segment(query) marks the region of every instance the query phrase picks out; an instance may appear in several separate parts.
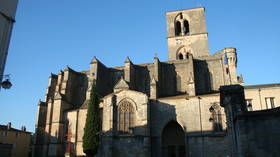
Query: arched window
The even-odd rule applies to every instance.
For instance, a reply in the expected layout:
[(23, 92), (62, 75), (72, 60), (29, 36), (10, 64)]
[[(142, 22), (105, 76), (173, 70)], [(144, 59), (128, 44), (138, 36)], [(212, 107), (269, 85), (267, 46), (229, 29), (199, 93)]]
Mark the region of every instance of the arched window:
[(181, 34), (181, 25), (180, 21), (176, 21), (175, 26), (175, 35), (178, 36)]
[(162, 132), (161, 140), (162, 152), (162, 156), (167, 157), (185, 157), (186, 155), (186, 143), (185, 138), (186, 140), (185, 133), (185, 132), (178, 122), (174, 121), (170, 121), (164, 128)]
[(189, 35), (189, 22), (186, 20), (184, 20), (184, 33), (185, 35)]
[(189, 51), (186, 55), (186, 59), (189, 59)]
[(209, 110), (211, 112), (211, 116), (209, 120), (211, 122), (212, 122), (213, 127), (213, 131), (215, 132), (219, 132), (223, 131), (222, 124), (222, 118), (221, 111), (219, 105), (215, 103), (215, 104), (210, 107)]
[(182, 53), (178, 53), (180, 54), (178, 56), (179, 60), (183, 60), (184, 58)]
[(119, 104), (118, 111), (118, 129), (119, 133), (128, 134), (134, 133), (132, 132), (132, 128), (134, 125), (134, 115), (135, 117), (134, 110), (135, 112), (133, 105), (129, 102), (125, 100)]

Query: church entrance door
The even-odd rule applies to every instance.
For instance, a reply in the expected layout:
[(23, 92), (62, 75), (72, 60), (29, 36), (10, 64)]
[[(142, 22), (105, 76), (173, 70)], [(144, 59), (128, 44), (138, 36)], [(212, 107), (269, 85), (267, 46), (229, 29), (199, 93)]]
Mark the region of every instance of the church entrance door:
[(186, 157), (185, 144), (185, 135), (184, 131), (180, 125), (175, 121), (170, 121), (164, 128), (162, 134), (162, 157)]

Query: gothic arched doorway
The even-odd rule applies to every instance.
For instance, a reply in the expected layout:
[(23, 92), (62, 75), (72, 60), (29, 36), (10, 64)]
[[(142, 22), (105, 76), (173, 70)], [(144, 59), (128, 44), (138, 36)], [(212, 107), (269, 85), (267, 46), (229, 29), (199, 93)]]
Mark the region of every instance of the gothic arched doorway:
[(175, 121), (170, 121), (164, 128), (162, 132), (162, 138), (161, 136), (162, 142), (162, 157), (186, 157), (185, 144), (185, 135), (184, 131), (180, 125)]

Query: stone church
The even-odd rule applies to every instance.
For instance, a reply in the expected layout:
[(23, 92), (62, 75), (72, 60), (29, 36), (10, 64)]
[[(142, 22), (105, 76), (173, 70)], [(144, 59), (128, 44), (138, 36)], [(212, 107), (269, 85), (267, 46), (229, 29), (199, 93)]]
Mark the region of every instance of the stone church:
[(168, 61), (161, 61), (155, 56), (153, 63), (135, 64), (127, 57), (124, 61), (124, 66), (108, 67), (96, 58), (92, 59), (88, 70), (78, 72), (68, 67), (61, 71), (57, 75), (53, 74), (49, 77), (49, 82), (46, 93), (45, 100), (39, 102), (33, 156), (48, 157), (75, 156), (84, 156), (82, 145), (83, 132), (87, 111), (87, 107), (92, 83), (95, 82), (98, 93), (102, 96), (100, 107), (102, 128), (100, 132), (101, 142), (97, 156), (104, 157), (231, 157), (233, 153), (230, 143), (231, 137), (228, 136), (226, 118), (224, 110), (220, 104), (219, 88), (226, 85), (239, 84), (245, 88), (246, 105), (249, 111), (274, 108), (280, 106), (280, 84), (273, 84), (249, 86), (244, 86), (242, 77), (237, 75), (236, 69), (237, 65), (237, 53), (235, 48), (225, 48), (211, 55), (208, 48), (208, 34), (206, 28), (204, 7), (184, 10), (166, 12), (167, 29)]

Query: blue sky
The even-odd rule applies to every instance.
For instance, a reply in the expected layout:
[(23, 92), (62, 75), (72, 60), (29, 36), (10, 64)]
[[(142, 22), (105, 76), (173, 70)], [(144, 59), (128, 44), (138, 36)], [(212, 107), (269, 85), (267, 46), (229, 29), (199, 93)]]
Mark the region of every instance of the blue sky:
[(34, 132), (37, 110), (37, 102), (44, 97), (48, 82), (48, 78), (51, 73), (57, 73), (68, 65), (76, 71), (88, 70), (91, 57), (95, 56), (107, 66), (114, 66), (123, 65), (126, 55), (136, 64), (141, 63), (152, 62), (155, 52), (162, 61), (167, 60), (167, 51), (166, 30), (165, 11), (193, 8), (201, 6), (206, 7), (206, 22), (209, 35), (209, 48), (211, 54), (226, 47), (236, 47), (238, 55), (238, 73), (243, 75), (246, 85), (255, 84), (279, 83), (280, 73), (279, 67), (280, 23), (280, 1), (276, 0), (163, 0), (84, 0), (80, 1), (68, 0), (47, 0), (43, 1), (33, 0), (27, 1), (20, 1), (17, 12), (5, 73), (10, 74), (13, 87), (9, 90), (0, 90), (0, 124), (12, 123), (14, 127), (19, 128), (23, 125), (27, 126), (27, 130)]

